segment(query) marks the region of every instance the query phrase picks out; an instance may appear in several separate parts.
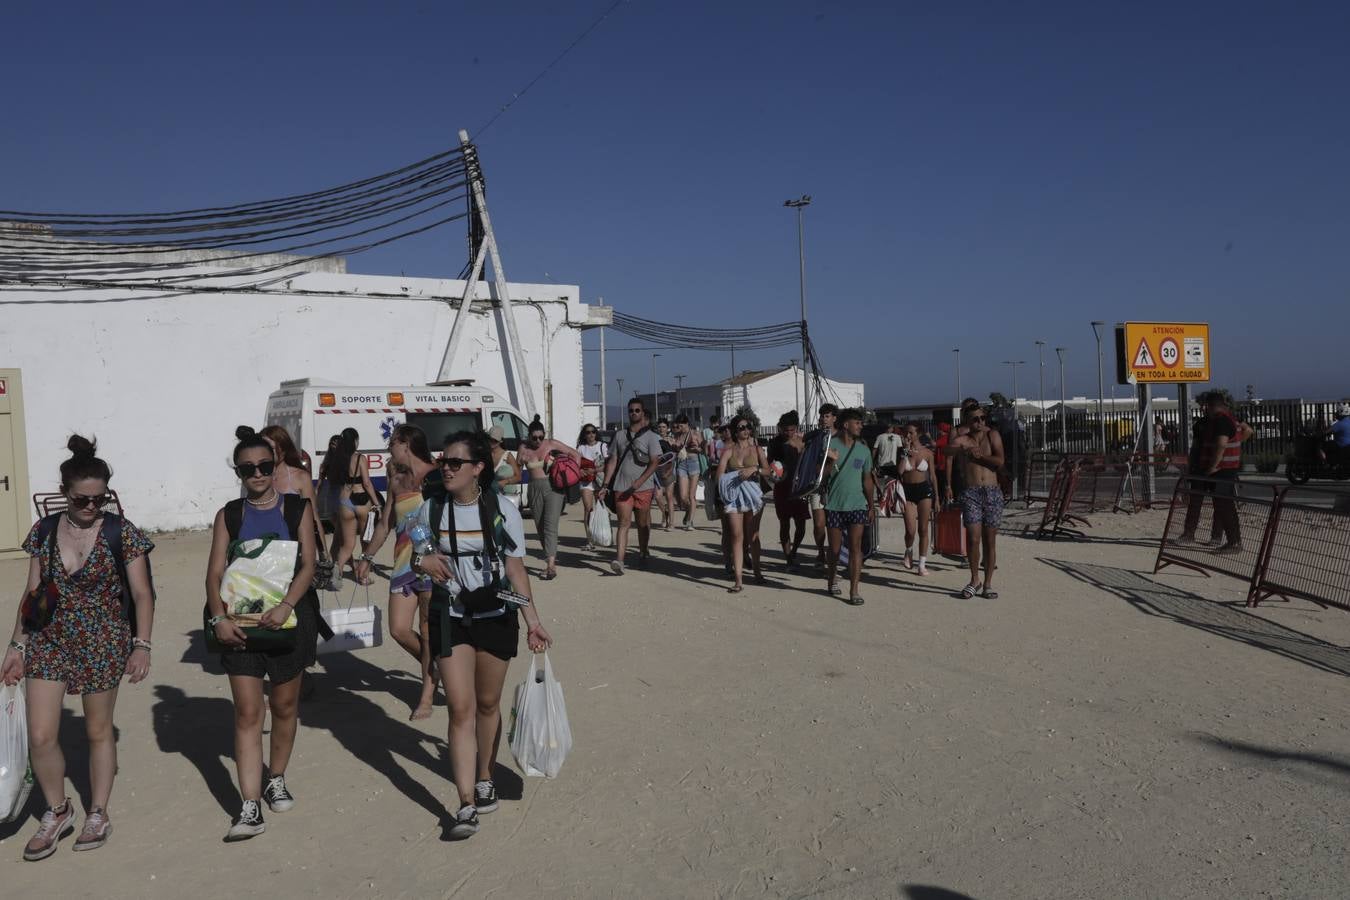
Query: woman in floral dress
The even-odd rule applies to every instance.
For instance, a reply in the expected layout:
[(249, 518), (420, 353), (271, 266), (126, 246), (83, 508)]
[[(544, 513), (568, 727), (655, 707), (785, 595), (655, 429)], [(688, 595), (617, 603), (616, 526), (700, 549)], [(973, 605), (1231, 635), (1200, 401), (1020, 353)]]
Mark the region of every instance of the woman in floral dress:
[[(111, 469), (97, 456), (95, 443), (77, 435), (67, 442), (73, 456), (61, 465), (61, 487), (69, 508), (34, 525), (22, 547), (31, 557), (27, 592), (53, 584), (57, 600), (52, 618), (40, 627), (20, 614), (0, 669), (0, 679), (10, 685), (27, 678), (27, 712), (31, 766), (47, 805), (38, 832), (24, 848), (25, 860), (43, 860), (56, 851), (58, 842), (74, 830), (75, 810), (65, 794), (65, 761), (57, 739), (65, 693), (82, 697), (89, 752), (91, 803), (74, 851), (98, 849), (107, 841), (113, 827), (107, 811), (117, 764), (113, 717), (119, 683), (125, 674), (133, 684), (144, 680), (150, 668), (153, 597), (146, 555), (154, 546), (132, 523), (104, 512)], [(127, 602), (110, 534), (120, 537), (121, 553), (131, 596)]]

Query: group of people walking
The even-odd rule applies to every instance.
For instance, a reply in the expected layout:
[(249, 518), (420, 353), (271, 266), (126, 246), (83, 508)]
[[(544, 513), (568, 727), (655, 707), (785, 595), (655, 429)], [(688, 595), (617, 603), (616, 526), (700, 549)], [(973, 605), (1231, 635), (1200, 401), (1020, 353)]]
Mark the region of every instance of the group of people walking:
[[(428, 717), (437, 683), (448, 698), (452, 777), (459, 800), (448, 833), (462, 839), (478, 832), (480, 816), (499, 808), (492, 770), (501, 734), (501, 697), (509, 663), (517, 654), (523, 617), (527, 649), (540, 653), (553, 643), (539, 618), (525, 566), (525, 537), (520, 513), (513, 503), (499, 501), (492, 445), (483, 431), (454, 433), (435, 458), (421, 429), (404, 424), (391, 436), (391, 495), (368, 548), (377, 552), (392, 530), (396, 537), (390, 601), (390, 632), (423, 671), (423, 690), (414, 718)], [(31, 558), (25, 594), (0, 670), (4, 684), (26, 683), (30, 764), (45, 804), (38, 829), (23, 850), (25, 860), (44, 860), (75, 830), (76, 811), (65, 791), (65, 761), (57, 739), (63, 694), (81, 696), (89, 749), (91, 801), (73, 850), (93, 850), (106, 844), (114, 827), (108, 811), (117, 765), (113, 718), (120, 683), (141, 683), (150, 672), (155, 598), (147, 559), (154, 544), (129, 521), (106, 510), (112, 470), (91, 441), (73, 435), (60, 477), (66, 508), (36, 523), (22, 545)], [(295, 750), (302, 673), (316, 662), (318, 640), (326, 631), (313, 581), (322, 531), (317, 525), (313, 488), (286, 433), (240, 427), (231, 460), (242, 494), (216, 512), (206, 567), (204, 628), (228, 678), (234, 711), (234, 757), (241, 804), (224, 837), (233, 843), (265, 832), (263, 809), (282, 815), (298, 803), (285, 776)], [(224, 589), (231, 564), (260, 554), (272, 542), (293, 556), (283, 594), (245, 601), (249, 615), (227, 604)], [(344, 511), (359, 513), (373, 491), (365, 464), (335, 442), (321, 479)], [(369, 576), (371, 559), (362, 553), (353, 567), (357, 579)], [(271, 713), (268, 753), (264, 756), (263, 721)]]

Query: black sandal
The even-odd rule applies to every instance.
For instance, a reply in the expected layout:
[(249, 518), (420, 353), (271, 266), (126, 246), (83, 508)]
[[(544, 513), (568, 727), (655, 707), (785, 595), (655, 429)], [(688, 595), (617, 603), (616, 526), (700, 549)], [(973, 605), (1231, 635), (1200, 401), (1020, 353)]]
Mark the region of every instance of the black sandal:
[(973, 584), (969, 584), (963, 588), (960, 595), (963, 599), (970, 599), (974, 598), (977, 592), (981, 591), (981, 586)]

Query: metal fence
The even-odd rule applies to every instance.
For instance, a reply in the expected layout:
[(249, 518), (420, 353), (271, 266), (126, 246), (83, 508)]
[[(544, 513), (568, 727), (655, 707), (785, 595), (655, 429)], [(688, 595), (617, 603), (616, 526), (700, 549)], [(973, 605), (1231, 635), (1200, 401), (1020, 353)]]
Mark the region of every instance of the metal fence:
[[(1107, 411), (1100, 420), (1095, 410), (1068, 410), (1062, 428), (1059, 414), (1055, 412), (1025, 417), (1023, 433), (1031, 451), (1053, 451), (1083, 454), (1102, 452), (1100, 441), (1101, 422), (1104, 418), (1108, 452), (1127, 452), (1135, 447), (1137, 432), (1136, 412), (1129, 410)], [(1254, 435), (1244, 446), (1244, 456), (1251, 460), (1258, 456), (1271, 454), (1282, 456), (1292, 451), (1295, 439), (1304, 428), (1323, 430), (1332, 423), (1339, 401), (1268, 400), (1236, 402), (1233, 410), (1235, 417), (1253, 427)], [(1181, 445), (1182, 424), (1177, 408), (1155, 410), (1155, 422), (1162, 425), (1164, 447), (1155, 447), (1155, 452), (1176, 452)], [(1061, 443), (1061, 430), (1065, 439)]]

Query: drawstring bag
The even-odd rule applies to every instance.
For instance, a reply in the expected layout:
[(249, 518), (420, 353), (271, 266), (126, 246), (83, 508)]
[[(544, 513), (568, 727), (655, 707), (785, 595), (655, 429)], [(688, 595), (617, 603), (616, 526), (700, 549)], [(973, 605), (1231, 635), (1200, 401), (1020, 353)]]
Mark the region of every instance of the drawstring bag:
[(572, 739), (561, 686), (554, 675), (546, 652), (533, 657), (527, 676), (516, 689), (509, 743), (514, 757), (521, 770), (528, 776), (556, 777), (572, 746)]

